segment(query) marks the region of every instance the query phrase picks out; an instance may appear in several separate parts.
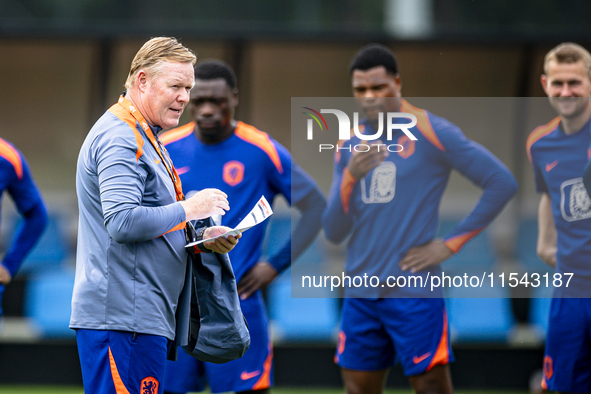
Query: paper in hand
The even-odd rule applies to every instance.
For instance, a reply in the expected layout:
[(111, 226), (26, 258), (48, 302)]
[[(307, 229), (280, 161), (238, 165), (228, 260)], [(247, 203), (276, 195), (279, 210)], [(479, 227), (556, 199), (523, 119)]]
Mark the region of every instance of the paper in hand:
[(238, 225), (233, 229), (225, 233), (218, 235), (218, 236), (187, 244), (185, 247), (191, 247), (207, 241), (215, 240), (220, 237), (224, 237), (235, 236), (264, 221), (273, 214), (272, 208), (264, 196), (262, 196), (257, 203)]

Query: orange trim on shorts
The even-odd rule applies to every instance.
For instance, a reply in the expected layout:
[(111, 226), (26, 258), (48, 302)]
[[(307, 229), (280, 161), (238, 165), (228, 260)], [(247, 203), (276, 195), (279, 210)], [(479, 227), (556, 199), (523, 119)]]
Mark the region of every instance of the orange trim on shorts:
[(455, 254), (456, 254), (462, 249), (464, 245), (477, 235), (485, 229), (483, 228), (475, 230), (462, 234), (458, 235), (445, 241), (445, 245)]
[(544, 358), (543, 367), (543, 374), (544, 380), (549, 380), (552, 378), (553, 374), (553, 359), (549, 356), (547, 354)]
[(561, 117), (556, 117), (545, 125), (540, 126), (536, 128), (532, 131), (528, 137), (526, 144), (526, 148), (528, 156), (529, 161), (532, 162), (531, 152), (531, 148), (534, 143), (548, 134), (555, 130), (561, 121)]
[(22, 160), (20, 155), (16, 149), (6, 141), (0, 138), (0, 156), (7, 160), (13, 167), (17, 176), (20, 181), (23, 176), (23, 169)]
[(412, 114), (416, 116), (417, 120), (417, 129), (424, 135), (426, 139), (443, 152), (447, 151), (438, 138), (432, 126), (428, 116), (427, 111), (413, 106), (406, 101), (407, 100), (402, 100), (401, 108), (400, 111)]
[(161, 134), (159, 137), (160, 140), (164, 146), (177, 141), (193, 133), (196, 125), (194, 121), (187, 124), (167, 131)]
[(252, 390), (262, 390), (270, 387), (270, 377), (272, 364), (273, 354), (273, 350), (272, 345), (270, 342), (268, 346), (269, 350), (269, 354), (264, 363), (263, 372), (261, 376), (257, 382), (252, 386)]
[(268, 134), (259, 130), (254, 127), (239, 121), (234, 134), (241, 139), (258, 147), (264, 151), (269, 157), (279, 172), (283, 174), (283, 170), (280, 158), (276, 148), (274, 144), (271, 140)]
[(109, 347), (109, 355), (110, 367), (113, 380), (115, 387), (116, 393), (119, 394), (129, 394), (129, 392), (122, 381), (118, 372), (118, 371), (110, 346)]
[(338, 335), (338, 345), (337, 350), (338, 354), (342, 354), (343, 353), (345, 349), (346, 335), (341, 329)]
[(346, 339), (346, 335), (344, 331), (340, 330), (338, 336), (337, 351), (334, 357), (334, 361), (337, 365), (339, 361), (339, 356), (344, 352), (345, 348)]
[(133, 130), (136, 141), (137, 146), (136, 157), (136, 161), (140, 161), (139, 160), (143, 153), (143, 148), (144, 142), (143, 138), (138, 130), (137, 131), (136, 120), (132, 114), (119, 104), (114, 104), (108, 111), (114, 114), (118, 118), (122, 121), (128, 124), (131, 129)]
[(347, 213), (349, 212), (349, 205), (350, 199), (352, 192), (352, 190), (357, 180), (355, 178), (350, 172), (347, 167), (345, 169), (341, 180), (340, 191), (341, 201), (344, 212)]
[(449, 350), (448, 327), (448, 323), (446, 310), (444, 310), (443, 332), (442, 333), (441, 339), (435, 354), (426, 370), (428, 371), (437, 365), (445, 365), (449, 363)]

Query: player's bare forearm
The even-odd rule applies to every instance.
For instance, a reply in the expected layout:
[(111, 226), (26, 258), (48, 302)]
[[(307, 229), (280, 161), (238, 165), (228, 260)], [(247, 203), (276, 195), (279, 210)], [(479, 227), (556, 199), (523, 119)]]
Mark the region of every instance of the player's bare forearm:
[(425, 244), (415, 247), (409, 250), (405, 256), (400, 260), (399, 265), (403, 271), (410, 270), (411, 274), (429, 267), (439, 265), (453, 255), (452, 251), (447, 247), (442, 239), (435, 239)]
[(557, 233), (554, 222), (551, 205), (551, 200), (549, 194), (544, 193), (540, 200), (538, 211), (538, 236), (536, 250), (538, 257), (545, 263), (552, 267), (556, 267), (557, 237)]
[(6, 267), (4, 265), (0, 264), (0, 284), (5, 285), (9, 284), (11, 281), (12, 277), (10, 273)]
[(537, 254), (540, 259), (545, 263), (551, 267), (554, 268), (556, 267), (556, 256), (557, 248), (547, 248), (543, 250), (538, 249)]

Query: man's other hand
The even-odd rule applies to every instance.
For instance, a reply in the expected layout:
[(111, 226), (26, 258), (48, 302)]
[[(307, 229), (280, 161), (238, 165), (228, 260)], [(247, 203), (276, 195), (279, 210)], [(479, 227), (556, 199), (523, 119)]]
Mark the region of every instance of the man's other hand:
[(358, 180), (364, 178), (367, 173), (381, 163), (388, 157), (389, 153), (386, 146), (379, 140), (368, 142), (370, 148), (368, 152), (354, 151), (351, 156), (348, 165), (349, 172)]
[(237, 286), (238, 293), (241, 299), (246, 299), (258, 290), (267, 286), (278, 274), (274, 267), (270, 263), (260, 261), (254, 267), (243, 276)]
[(425, 244), (411, 248), (405, 256), (400, 260), (399, 265), (403, 271), (410, 270), (411, 274), (429, 267), (435, 266), (446, 260), (453, 255), (452, 251), (447, 247), (442, 239), (435, 239)]
[(220, 190), (211, 188), (204, 189), (196, 193), (188, 199), (180, 202), (185, 210), (187, 221), (192, 220), (198, 220), (206, 218), (216, 214), (219, 215), (223, 215), (230, 209), (226, 194)]

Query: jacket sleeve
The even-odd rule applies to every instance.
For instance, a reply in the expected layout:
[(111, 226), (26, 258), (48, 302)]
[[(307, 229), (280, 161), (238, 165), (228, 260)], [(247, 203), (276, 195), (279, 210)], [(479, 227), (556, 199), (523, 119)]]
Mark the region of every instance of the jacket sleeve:
[[(105, 226), (111, 237), (118, 243), (137, 242), (144, 241), (156, 238), (183, 225), (186, 219), (184, 209), (170, 194), (164, 187), (160, 190), (146, 190), (146, 179), (157, 175), (149, 172), (147, 166), (141, 161), (146, 157), (136, 158), (137, 145), (133, 135), (120, 133), (106, 141), (96, 144), (95, 159)], [(162, 194), (163, 206), (142, 206), (142, 199), (145, 193), (155, 193)]]
[(326, 206), (326, 201), (320, 190), (314, 188), (301, 200), (294, 204), (300, 210), (301, 215), (291, 237), (276, 254), (269, 258), (269, 262), (279, 273), (290, 266), (291, 261), (297, 259), (315, 238), (320, 229), (322, 215)]
[(510, 199), (516, 194), (518, 187), (517, 182), (507, 167), (497, 158), (485, 148), (479, 144), (466, 138), (457, 127), (450, 125), (440, 136), (442, 142), (446, 149), (445, 160), (453, 167), (475, 184), (484, 190), (474, 209), (448, 234), (444, 238), (446, 244), (455, 254), (470, 240), (484, 230), (501, 211)]
[(21, 154), (22, 168), (22, 177), (16, 176), (10, 168), (11, 172), (10, 178), (14, 180), (9, 185), (7, 189), (23, 219), (18, 227), (2, 263), (8, 270), (13, 277), (16, 274), (23, 260), (40, 238), (47, 224), (47, 213), (45, 205), (37, 188), (32, 178), (27, 163)]
[(353, 223), (350, 200), (357, 182), (349, 171), (347, 167), (349, 156), (345, 150), (338, 156), (333, 173), (333, 179), (331, 185), (326, 209), (322, 219), (322, 225), (326, 236), (331, 242), (338, 243), (342, 242), (353, 228)]
[(269, 172), (272, 185), (286, 198), (290, 205), (294, 206), (300, 211), (301, 215), (293, 232), (285, 241), (277, 253), (269, 257), (269, 262), (278, 273), (290, 266), (291, 262), (298, 258), (315, 238), (321, 227), (321, 219), (326, 203), (325, 199), (313, 178), (300, 167), (292, 158), (289, 152), (284, 147), (274, 140), (272, 140), (276, 148), (282, 164), (283, 171), (279, 172), (275, 166), (269, 163)]

